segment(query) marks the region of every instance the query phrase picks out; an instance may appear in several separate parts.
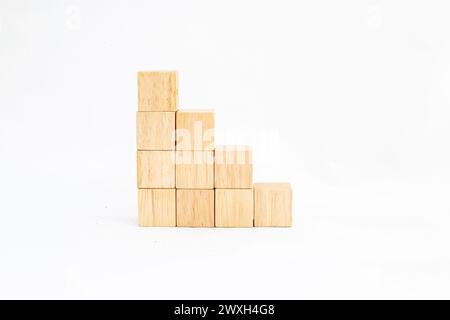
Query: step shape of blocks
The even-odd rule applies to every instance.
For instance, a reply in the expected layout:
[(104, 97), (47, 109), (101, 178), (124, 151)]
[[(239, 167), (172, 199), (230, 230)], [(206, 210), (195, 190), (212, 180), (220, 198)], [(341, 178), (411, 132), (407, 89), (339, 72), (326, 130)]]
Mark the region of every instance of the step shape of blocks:
[(214, 190), (179, 190), (177, 192), (177, 226), (182, 227), (214, 227)]
[(166, 227), (176, 227), (176, 194), (175, 189), (138, 189), (138, 196), (139, 220), (139, 225), (143, 227), (151, 227), (155, 226)]
[(214, 151), (184, 151), (176, 150), (176, 189), (214, 189)]
[(137, 112), (137, 146), (138, 150), (154, 150), (158, 151), (167, 150), (175, 150), (175, 112)]
[(248, 146), (217, 146), (215, 150), (215, 188), (252, 188), (253, 186), (252, 172), (253, 168), (252, 161), (252, 149)]
[(179, 110), (176, 115), (176, 120), (177, 142), (176, 149), (188, 151), (197, 150), (214, 150), (214, 128), (215, 122), (214, 111), (210, 110)]
[(292, 191), (289, 183), (255, 183), (254, 188), (254, 193), (255, 227), (288, 227), (292, 225)]
[(145, 227), (269, 227), (292, 226), (292, 192), (289, 184), (253, 184), (253, 168), (251, 147), (227, 146), (216, 147), (214, 134), (215, 118), (213, 110), (178, 110), (178, 75), (174, 70), (163, 72), (138, 72), (138, 111), (136, 115), (137, 139), (137, 172), (139, 225)]
[(171, 71), (166, 72), (138, 72), (138, 111), (177, 111), (178, 107), (178, 80), (177, 72)]
[(253, 227), (253, 221), (254, 217), (253, 212), (253, 189), (215, 189), (215, 227)]

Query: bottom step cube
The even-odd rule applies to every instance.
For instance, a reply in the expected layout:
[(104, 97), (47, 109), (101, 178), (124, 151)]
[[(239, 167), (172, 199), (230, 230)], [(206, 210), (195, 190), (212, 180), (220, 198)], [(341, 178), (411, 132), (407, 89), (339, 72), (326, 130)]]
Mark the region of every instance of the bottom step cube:
[(139, 226), (144, 227), (172, 227), (176, 226), (175, 189), (138, 189), (138, 202)]
[(214, 190), (207, 190), (177, 189), (177, 227), (214, 227)]
[(255, 227), (288, 227), (292, 225), (292, 193), (290, 183), (255, 183), (254, 188), (255, 223)]
[(254, 214), (253, 209), (253, 189), (215, 189), (215, 227), (253, 227), (253, 218)]

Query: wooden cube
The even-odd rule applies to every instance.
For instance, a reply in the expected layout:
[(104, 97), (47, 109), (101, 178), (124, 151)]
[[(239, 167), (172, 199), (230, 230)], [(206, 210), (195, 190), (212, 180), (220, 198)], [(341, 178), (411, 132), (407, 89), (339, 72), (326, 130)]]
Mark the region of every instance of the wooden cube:
[(252, 158), (252, 151), (250, 147), (246, 146), (221, 146), (215, 148), (215, 188), (253, 188), (252, 169), (253, 169)]
[(185, 111), (181, 110), (176, 113), (176, 125), (177, 139), (176, 146), (177, 150), (214, 150), (214, 111), (210, 110), (187, 110)]
[(214, 189), (214, 151), (176, 151), (176, 189)]
[(138, 111), (176, 111), (178, 107), (178, 95), (177, 72), (173, 71), (169, 71), (165, 72), (138, 72)]
[(289, 183), (255, 183), (254, 188), (255, 223), (255, 227), (288, 227), (292, 225), (292, 191)]
[(137, 150), (175, 150), (175, 112), (137, 112)]
[(176, 194), (175, 189), (138, 189), (138, 202), (139, 222), (139, 226), (144, 227), (176, 227)]
[(254, 216), (253, 207), (253, 189), (215, 189), (215, 227), (253, 227), (253, 220)]
[(214, 227), (214, 190), (183, 190), (177, 189), (176, 193), (177, 195), (177, 227)]
[(137, 172), (138, 188), (175, 188), (175, 151), (137, 151)]

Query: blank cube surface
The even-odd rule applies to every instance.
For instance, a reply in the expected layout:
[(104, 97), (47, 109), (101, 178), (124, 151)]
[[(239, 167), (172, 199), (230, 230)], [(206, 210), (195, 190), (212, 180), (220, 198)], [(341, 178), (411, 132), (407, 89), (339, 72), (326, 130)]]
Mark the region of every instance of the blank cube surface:
[(138, 151), (137, 154), (138, 187), (139, 188), (175, 188), (175, 151)]
[(254, 215), (253, 210), (253, 189), (215, 189), (215, 227), (253, 227), (253, 219)]
[(139, 225), (143, 227), (172, 227), (176, 226), (176, 194), (175, 189), (138, 189), (138, 201)]
[(138, 72), (138, 111), (176, 111), (178, 106), (177, 72), (173, 71), (169, 71), (165, 72)]
[(177, 227), (214, 227), (214, 190), (181, 190), (177, 189)]
[(176, 151), (176, 188), (185, 189), (214, 189), (214, 151)]
[(252, 170), (253, 168), (252, 161), (252, 152), (250, 147), (246, 146), (218, 146), (215, 150), (215, 188), (253, 188)]
[(175, 150), (175, 112), (137, 112), (137, 146), (138, 150)]
[(287, 227), (292, 225), (292, 193), (290, 183), (256, 183), (254, 186), (255, 227)]
[(214, 112), (210, 110), (195, 110), (185, 111), (179, 110), (176, 115), (177, 150), (214, 150)]

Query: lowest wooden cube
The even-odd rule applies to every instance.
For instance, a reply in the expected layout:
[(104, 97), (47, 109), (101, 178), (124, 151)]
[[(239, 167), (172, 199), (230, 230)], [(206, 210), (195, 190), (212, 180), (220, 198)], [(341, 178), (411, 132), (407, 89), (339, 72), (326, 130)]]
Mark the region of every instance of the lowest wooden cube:
[(214, 189), (214, 151), (180, 151), (176, 150), (176, 189)]
[(218, 146), (215, 150), (215, 188), (253, 188), (252, 170), (253, 168), (252, 159), (252, 151), (250, 147), (246, 146)]
[(289, 183), (255, 183), (254, 188), (255, 225), (257, 227), (288, 227), (292, 225), (292, 191)]
[(254, 216), (253, 207), (253, 189), (215, 189), (215, 227), (253, 227), (253, 220)]
[(176, 111), (178, 107), (178, 94), (177, 71), (164, 71), (162, 72), (138, 72), (138, 111)]
[(181, 110), (176, 113), (176, 123), (177, 141), (176, 146), (177, 150), (214, 150), (214, 111), (210, 110), (191, 110), (187, 111)]
[(175, 151), (137, 151), (137, 172), (138, 188), (175, 188)]
[(177, 203), (177, 227), (214, 227), (214, 190), (183, 190), (177, 189), (176, 193)]
[(138, 150), (175, 150), (175, 112), (137, 112), (137, 146)]
[(144, 227), (176, 227), (176, 193), (175, 189), (138, 189), (138, 202), (139, 226)]

